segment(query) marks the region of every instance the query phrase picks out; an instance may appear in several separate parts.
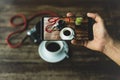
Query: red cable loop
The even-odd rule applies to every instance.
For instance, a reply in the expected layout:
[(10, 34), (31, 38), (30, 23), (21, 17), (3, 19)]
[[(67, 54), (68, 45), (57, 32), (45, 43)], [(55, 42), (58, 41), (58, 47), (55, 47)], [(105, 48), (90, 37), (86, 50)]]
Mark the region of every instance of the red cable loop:
[[(46, 15), (53, 16), (59, 16), (57, 14), (51, 11), (43, 11), (38, 13), (37, 13), (27, 19), (26, 18), (23, 14), (19, 14), (14, 16), (10, 19), (10, 23), (13, 27), (22, 26), (23, 24), (23, 28), (21, 28), (21, 29), (11, 33), (7, 36), (6, 41), (8, 45), (12, 48), (16, 48), (21, 46), (24, 40), (20, 40), (22, 41), (15, 44), (12, 44), (10, 40), (11, 37), (15, 34), (20, 33), (26, 30), (28, 22), (35, 18), (35, 17), (40, 16)], [(15, 25), (14, 20), (17, 18), (22, 18), (23, 20), (23, 22), (16, 24)], [(27, 36), (24, 38), (25, 39)]]
[[(10, 41), (9, 39), (13, 36), (11, 35), (15, 35), (14, 34), (23, 32), (27, 27), (27, 21), (25, 16), (21, 14), (20, 14), (13, 16), (10, 20), (10, 24), (14, 27), (19, 26), (23, 24), (23, 28), (14, 32), (10, 33), (6, 39), (7, 44), (12, 48), (16, 48), (21, 46), (22, 45), (22, 41), (13, 45)], [(18, 24), (15, 24), (13, 21), (17, 18), (22, 18), (23, 20), (23, 22)]]
[(47, 29), (49, 28), (55, 24), (59, 19), (59, 17), (55, 17), (57, 18), (49, 18), (48, 21), (50, 24), (48, 24), (45, 28), (45, 30), (49, 33), (53, 32), (52, 31), (52, 28), (51, 30)]

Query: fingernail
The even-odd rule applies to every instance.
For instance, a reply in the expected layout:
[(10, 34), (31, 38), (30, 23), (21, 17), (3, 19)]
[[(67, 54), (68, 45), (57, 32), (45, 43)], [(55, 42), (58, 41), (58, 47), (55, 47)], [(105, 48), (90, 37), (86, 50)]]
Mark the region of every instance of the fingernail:
[(92, 13), (87, 13), (87, 15), (90, 15)]

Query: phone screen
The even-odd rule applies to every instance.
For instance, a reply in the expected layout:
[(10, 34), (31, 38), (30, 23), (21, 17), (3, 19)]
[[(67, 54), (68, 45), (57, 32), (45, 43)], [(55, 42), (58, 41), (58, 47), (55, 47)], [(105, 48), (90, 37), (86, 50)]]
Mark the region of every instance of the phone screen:
[(43, 28), (43, 40), (73, 40), (71, 39), (80, 40), (92, 40), (93, 38), (93, 32), (92, 28), (93, 24), (92, 19), (87, 17), (43, 17), (42, 22), (43, 26), (42, 24)]

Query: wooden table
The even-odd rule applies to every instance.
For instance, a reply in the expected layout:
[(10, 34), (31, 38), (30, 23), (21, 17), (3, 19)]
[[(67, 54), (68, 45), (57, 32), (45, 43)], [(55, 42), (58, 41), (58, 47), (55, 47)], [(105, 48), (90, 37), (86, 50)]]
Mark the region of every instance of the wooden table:
[[(87, 13), (88, 12), (96, 12), (100, 14), (103, 18), (105, 20), (106, 26), (107, 29), (110, 35), (117, 41), (119, 41), (120, 39), (120, 4), (119, 6), (120, 1), (118, 0), (68, 0), (53, 0), (55, 1), (49, 0), (0, 0), (0, 80), (120, 80), (120, 67), (107, 57), (103, 54), (98, 52), (92, 51), (83, 47), (77, 47), (70, 44), (69, 43), (70, 53), (70, 58), (58, 63), (54, 64), (48, 63), (44, 61), (39, 57), (38, 52), (38, 46), (34, 44), (33, 44), (29, 42), (31, 41), (27, 40), (22, 47), (15, 49), (10, 48), (6, 43), (5, 40), (8, 34), (13, 31), (17, 29), (16, 28), (12, 28), (10, 24), (9, 23), (10, 18), (15, 15), (19, 13), (20, 13), (24, 14), (27, 18), (37, 12), (44, 10), (51, 10), (59, 14), (60, 15), (65, 15), (66, 12), (71, 11), (77, 15), (82, 15)], [(31, 22), (29, 26), (32, 27), (39, 21), (39, 17)], [(27, 33), (25, 31), (24, 33), (19, 36), (21, 37), (17, 37), (13, 38), (16, 39), (13, 41), (17, 41), (20, 40), (22, 36), (23, 36)]]

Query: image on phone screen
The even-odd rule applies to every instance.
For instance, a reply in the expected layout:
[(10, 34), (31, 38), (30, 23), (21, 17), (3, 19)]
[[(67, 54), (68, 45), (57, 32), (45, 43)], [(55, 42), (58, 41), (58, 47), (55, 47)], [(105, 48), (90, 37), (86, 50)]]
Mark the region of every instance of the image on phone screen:
[(43, 17), (42, 21), (43, 27), (43, 37), (44, 39), (42, 40), (70, 40), (74, 39), (79, 40), (89, 40), (93, 39), (92, 28), (93, 25), (91, 19), (87, 17)]

